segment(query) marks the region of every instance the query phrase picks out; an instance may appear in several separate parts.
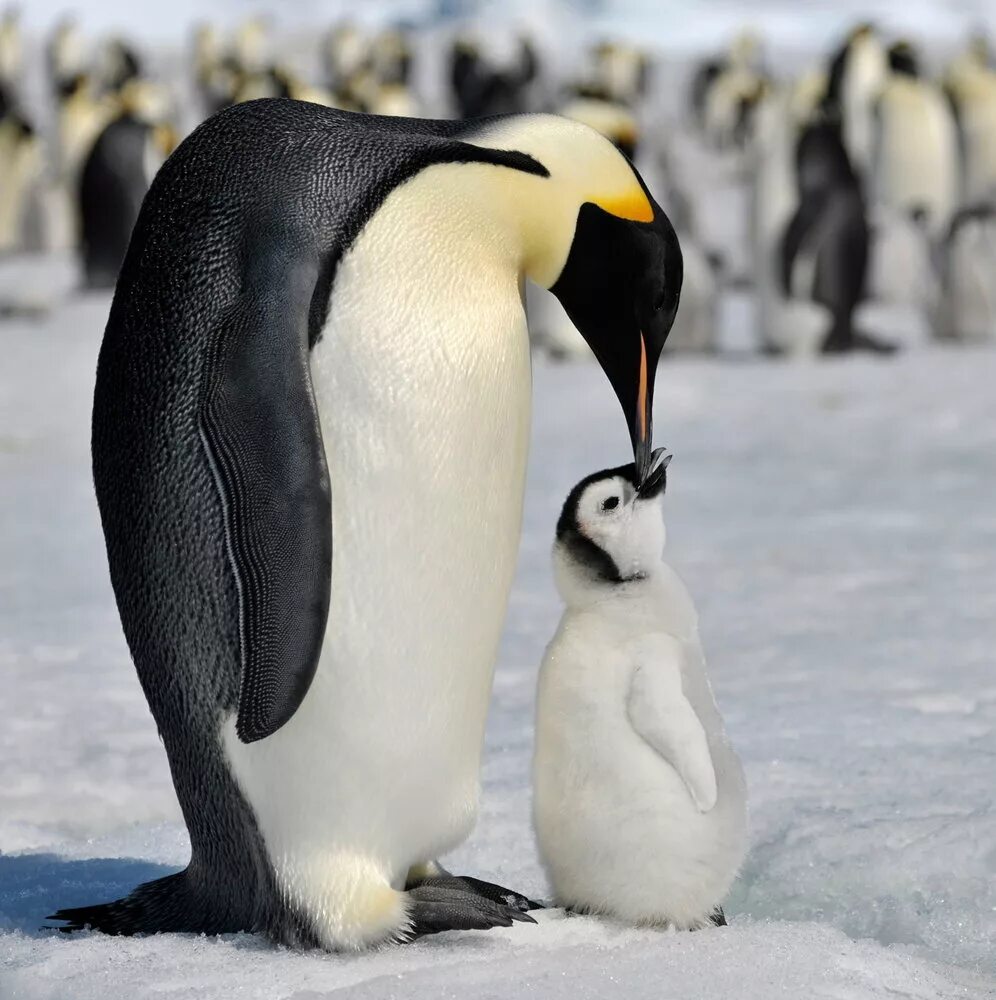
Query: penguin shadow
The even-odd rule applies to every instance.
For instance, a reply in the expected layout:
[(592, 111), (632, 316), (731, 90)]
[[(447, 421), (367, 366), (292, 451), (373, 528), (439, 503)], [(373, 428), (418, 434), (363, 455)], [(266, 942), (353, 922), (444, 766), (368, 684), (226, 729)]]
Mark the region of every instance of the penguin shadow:
[(0, 931), (20, 931), (33, 936), (52, 933), (53, 928), (47, 925), (46, 917), (60, 908), (89, 905), (97, 901), (117, 899), (127, 894), (139, 884), (174, 873), (180, 867), (127, 858), (66, 859), (51, 853), (0, 856)]

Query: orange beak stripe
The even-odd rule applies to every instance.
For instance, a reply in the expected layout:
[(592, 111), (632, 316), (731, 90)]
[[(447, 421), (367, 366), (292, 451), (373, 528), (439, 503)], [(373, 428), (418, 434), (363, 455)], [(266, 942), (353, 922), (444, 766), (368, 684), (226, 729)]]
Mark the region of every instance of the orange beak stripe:
[(640, 439), (645, 440), (647, 436), (647, 414), (646, 410), (647, 398), (647, 360), (645, 340), (641, 331), (640, 338), (641, 353), (637, 404), (640, 433)]
[(627, 220), (641, 222), (652, 222), (654, 217), (653, 209), (646, 195), (641, 188), (624, 195), (614, 197), (590, 199), (597, 205), (616, 217)]

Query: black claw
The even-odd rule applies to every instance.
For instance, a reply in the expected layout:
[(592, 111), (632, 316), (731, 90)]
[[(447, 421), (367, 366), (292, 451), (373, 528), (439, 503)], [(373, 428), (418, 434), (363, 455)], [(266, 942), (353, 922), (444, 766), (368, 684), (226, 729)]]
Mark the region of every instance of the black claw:
[(449, 878), (427, 880), (407, 893), (411, 899), (412, 939), (449, 930), (485, 930), (497, 927), (509, 927), (514, 921), (536, 923), (531, 917), (517, 910), (475, 894), (455, 885), (460, 880)]
[(510, 889), (469, 876), (458, 876), (458, 880), (466, 885), (474, 894), (501, 904), (508, 906), (517, 911), (523, 912), (544, 908), (544, 905)]
[(718, 927), (728, 926), (728, 924), (722, 907), (718, 907), (711, 916), (710, 919), (713, 924)]

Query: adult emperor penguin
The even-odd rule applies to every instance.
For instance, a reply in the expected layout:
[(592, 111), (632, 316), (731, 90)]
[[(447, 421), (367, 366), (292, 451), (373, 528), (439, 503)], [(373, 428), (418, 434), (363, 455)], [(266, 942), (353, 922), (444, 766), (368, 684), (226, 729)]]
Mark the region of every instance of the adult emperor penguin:
[(875, 162), (875, 182), (877, 201), (889, 209), (922, 218), (926, 230), (936, 238), (946, 231), (955, 208), (958, 191), (958, 151), (955, 121), (950, 105), (938, 87), (921, 76), (918, 56), (910, 44), (901, 42), (891, 47), (888, 54), (891, 74), (881, 93), (877, 108), (877, 136)]
[(842, 118), (842, 134), (845, 147), (852, 165), (858, 176), (864, 177), (871, 168), (874, 149), (876, 102), (887, 77), (888, 63), (885, 51), (873, 27), (868, 24), (861, 24), (850, 33), (845, 43), (831, 61), (828, 86), (829, 100), (838, 108)]
[(884, 353), (894, 351), (894, 346), (857, 331), (853, 327), (854, 312), (864, 297), (868, 265), (870, 233), (862, 187), (845, 151), (838, 122), (827, 118), (812, 122), (801, 134), (796, 151), (797, 208), (785, 230), (781, 246), (780, 267), (781, 288), (785, 297), (814, 302), (828, 308), (833, 324), (820, 345), (823, 353), (839, 353), (860, 349)]
[(156, 171), (175, 144), (172, 128), (156, 121), (158, 116), (143, 113), (141, 96), (146, 85), (131, 82), (122, 95), (120, 112), (99, 135), (84, 162), (79, 184), (79, 209), (81, 244), (84, 284), (89, 288), (113, 288), (126, 253), (131, 233), (147, 190)]
[(524, 275), (553, 289), (591, 345), (621, 402), (641, 475), (650, 469), (654, 369), (677, 308), (683, 265), (672, 226), (629, 163), (605, 138), (565, 118), (525, 115), (468, 123), (368, 117), (294, 101), (267, 100), (226, 108), (192, 133), (161, 168), (145, 200), (117, 286), (99, 360), (93, 419), (94, 475), (115, 594), (127, 640), (168, 757), (192, 844), (187, 870), (141, 886), (122, 901), (58, 913), (55, 918), (112, 932), (262, 930), (279, 940), (347, 950), (437, 930), (505, 925), (517, 914), (507, 890), (446, 876), (432, 862), (466, 838), (475, 821), (482, 742), (496, 651), (518, 547), (530, 410), (529, 348), (522, 301)]

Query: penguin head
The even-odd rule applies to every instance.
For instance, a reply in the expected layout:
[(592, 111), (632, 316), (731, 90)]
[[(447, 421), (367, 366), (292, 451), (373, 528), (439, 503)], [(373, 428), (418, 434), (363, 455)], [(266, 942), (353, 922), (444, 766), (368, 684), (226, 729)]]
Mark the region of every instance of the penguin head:
[(918, 58), (915, 49), (908, 41), (899, 41), (889, 48), (887, 55), (890, 68), (893, 73), (915, 78), (920, 75)]
[(655, 202), (635, 168), (607, 138), (582, 123), (550, 115), (516, 115), (490, 123), (479, 136), (482, 144), (523, 152), (542, 165), (544, 176), (520, 174), (518, 184), (507, 170), (500, 181), (522, 229), (523, 267), (527, 276), (556, 296), (603, 368), (621, 404), (628, 423), (636, 466), (641, 481), (649, 474), (652, 449), (652, 411), (656, 368), (665, 342), (676, 317), (683, 275), (682, 255), (675, 231), (664, 210)]
[(651, 578), (660, 564), (666, 535), (662, 515), (662, 501), (666, 486), (666, 472), (671, 456), (658, 449), (654, 453), (652, 473), (641, 483), (634, 464), (594, 473), (577, 484), (568, 495), (557, 524), (554, 551), (555, 574), (560, 592), (569, 604), (577, 594), (596, 588), (621, 585)]

